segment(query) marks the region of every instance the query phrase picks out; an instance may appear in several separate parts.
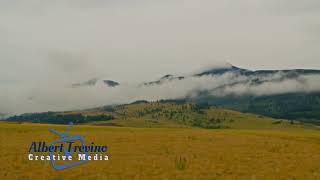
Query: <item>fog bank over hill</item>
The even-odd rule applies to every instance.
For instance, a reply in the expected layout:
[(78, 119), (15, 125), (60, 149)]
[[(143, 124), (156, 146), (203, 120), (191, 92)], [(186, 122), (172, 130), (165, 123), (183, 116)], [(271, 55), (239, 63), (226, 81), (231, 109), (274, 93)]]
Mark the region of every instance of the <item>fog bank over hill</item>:
[(39, 82), (35, 84), (19, 84), (19, 86), (7, 86), (4, 93), (0, 94), (1, 108), (5, 113), (17, 113), (47, 111), (59, 111), (81, 109), (113, 104), (129, 103), (138, 100), (146, 100), (153, 101), (165, 99), (172, 99), (195, 98), (204, 91), (214, 96), (221, 97), (230, 95), (239, 96), (255, 96), (272, 95), (288, 93), (305, 93), (320, 92), (320, 71), (312, 70), (271, 71), (252, 71), (235, 67), (231, 65), (227, 66), (218, 66), (215, 68), (207, 69), (202, 73), (184, 76), (165, 76), (156, 81), (147, 83), (120, 83), (116, 86), (108, 86), (102, 80), (95, 79), (94, 83), (84, 83), (75, 87), (70, 84), (64, 84), (61, 82)]

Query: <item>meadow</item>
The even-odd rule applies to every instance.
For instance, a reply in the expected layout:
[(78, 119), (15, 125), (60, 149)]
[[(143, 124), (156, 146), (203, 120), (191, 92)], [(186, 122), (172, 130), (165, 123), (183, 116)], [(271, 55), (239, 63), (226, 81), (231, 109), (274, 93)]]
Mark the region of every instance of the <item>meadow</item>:
[(53, 128), (61, 132), (65, 130), (67, 126), (63, 125), (0, 122), (0, 179), (132, 179), (320, 179), (320, 135), (319, 130), (311, 128), (294, 127), (290, 128), (256, 129), (206, 129), (186, 127), (182, 128), (144, 128), (122, 127), (111, 127), (91, 125), (75, 125), (69, 135), (83, 135), (87, 142), (94, 142), (98, 144), (108, 144), (109, 161), (91, 161), (85, 164), (59, 171), (54, 170), (49, 161), (29, 161), (27, 157), (29, 148), (32, 141), (51, 141), (57, 139), (55, 135), (49, 132), (48, 128)]

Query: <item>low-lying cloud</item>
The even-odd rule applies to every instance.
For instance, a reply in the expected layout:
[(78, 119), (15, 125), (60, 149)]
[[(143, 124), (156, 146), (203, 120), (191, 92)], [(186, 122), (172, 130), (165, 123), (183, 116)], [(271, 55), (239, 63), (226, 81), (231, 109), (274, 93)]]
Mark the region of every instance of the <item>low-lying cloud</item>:
[(320, 75), (302, 75), (297, 78), (287, 79), (281, 79), (282, 74), (278, 73), (268, 76), (259, 77), (260, 83), (254, 81), (258, 77), (245, 76), (234, 73), (227, 73), (217, 76), (190, 76), (180, 80), (176, 79), (172, 80), (164, 80), (159, 84), (147, 85), (124, 83), (116, 87), (108, 87), (100, 80), (95, 86), (81, 87), (73, 88), (66, 84), (54, 82), (39, 82), (36, 84), (25, 84), (21, 83), (19, 86), (15, 85), (10, 88), (10, 84), (0, 96), (0, 108), (3, 113), (8, 113), (13, 114), (29, 112), (54, 111), (60, 111), (91, 108), (106, 105), (128, 103), (138, 100), (145, 100), (154, 101), (164, 99), (173, 99), (189, 97), (196, 97), (199, 92), (206, 91), (215, 96), (235, 95), (239, 96), (248, 95), (254, 95), (258, 96), (265, 95), (271, 95), (285, 93), (308, 92), (313, 92), (320, 91)]

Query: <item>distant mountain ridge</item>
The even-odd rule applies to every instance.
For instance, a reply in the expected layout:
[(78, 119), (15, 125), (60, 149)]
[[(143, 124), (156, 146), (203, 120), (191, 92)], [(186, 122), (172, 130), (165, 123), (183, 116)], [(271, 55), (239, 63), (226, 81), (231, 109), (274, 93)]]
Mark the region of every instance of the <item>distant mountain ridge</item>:
[[(198, 104), (214, 105), (223, 107), (244, 112), (250, 112), (260, 114), (277, 118), (296, 119), (308, 122), (320, 123), (320, 88), (314, 88), (310, 90), (308, 88), (316, 86), (318, 81), (315, 80), (311, 82), (305, 77), (317, 77), (320, 81), (320, 70), (306, 69), (278, 70), (261, 70), (253, 71), (230, 65), (231, 66), (210, 69), (188, 76), (177, 76), (167, 75), (158, 80), (146, 83), (143, 84), (146, 86), (153, 86), (162, 85), (169, 82), (172, 83), (175, 81), (184, 80), (188, 78), (196, 78), (207, 77), (207, 79), (225, 76), (228, 74), (232, 74), (229, 82), (227, 81), (214, 87), (214, 88), (202, 90), (193, 90), (190, 94), (192, 95), (177, 99), (179, 101), (194, 102)], [(259, 88), (266, 92), (266, 94), (256, 94), (249, 91), (251, 90), (260, 89)], [(300, 88), (301, 90), (294, 91), (294, 89), (286, 88), (284, 86), (290, 83), (296, 83), (290, 86), (292, 88)], [(274, 90), (273, 85), (277, 85), (282, 91), (276, 92), (271, 92)], [(236, 89), (240, 89), (244, 88), (242, 94), (237, 94)], [(213, 83), (216, 81), (208, 82), (209, 83)]]
[(95, 78), (79, 83), (74, 83), (70, 86), (73, 88), (84, 87), (91, 87), (95, 86), (98, 82), (101, 82), (108, 87), (115, 87), (120, 85), (121, 84), (117, 82), (112, 80), (107, 80), (96, 78)]
[[(247, 76), (254, 76), (258, 79), (260, 77), (277, 74), (277, 73), (282, 74), (281, 79), (287, 79), (296, 78), (302, 75), (320, 75), (320, 70), (306, 69), (300, 69), (278, 70), (260, 70), (254, 71), (241, 68), (231, 65), (228, 66), (230, 67), (211, 68), (213, 69), (202, 71), (204, 72), (197, 73), (190, 76), (188, 77), (193, 77), (212, 76), (220, 76), (227, 73), (233, 73), (238, 75)], [(178, 80), (182, 80), (186, 78), (188, 78), (184, 76), (174, 76), (170, 74), (168, 74), (159, 79), (159, 80), (148, 82), (142, 83), (145, 85), (157, 85), (161, 84), (166, 81)]]

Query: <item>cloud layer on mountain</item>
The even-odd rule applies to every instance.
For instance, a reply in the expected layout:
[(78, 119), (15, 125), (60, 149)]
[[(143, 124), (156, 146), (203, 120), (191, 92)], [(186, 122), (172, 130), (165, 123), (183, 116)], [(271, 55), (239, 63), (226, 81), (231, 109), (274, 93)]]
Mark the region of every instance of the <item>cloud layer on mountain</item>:
[[(63, 86), (59, 83), (54, 84), (51, 82), (32, 84), (23, 84), (19, 87), (15, 87), (15, 89), (8, 88), (5, 92), (0, 95), (1, 105), (1, 109), (8, 113), (17, 113), (47, 111), (57, 111), (81, 109), (113, 104), (128, 103), (138, 100), (145, 100), (154, 101), (164, 99), (173, 99), (189, 97), (195, 97), (201, 92), (209, 92), (209, 94), (216, 96), (237, 95), (235, 96), (253, 95), (257, 96), (266, 95), (272, 95), (284, 93), (290, 93), (305, 92), (307, 93), (320, 91), (320, 75), (302, 75), (295, 78), (283, 79), (284, 73), (277, 73), (267, 76), (256, 77), (240, 75), (237, 73), (226, 73), (222, 75), (210, 76), (190, 76), (180, 80), (176, 79), (165, 79), (159, 84), (150, 85), (132, 84), (125, 83), (115, 87), (108, 87), (99, 80), (95, 86), (82, 86), (75, 88), (68, 86)], [(24, 89), (22, 93), (20, 87)], [(260, 81), (257, 83), (257, 77)]]

